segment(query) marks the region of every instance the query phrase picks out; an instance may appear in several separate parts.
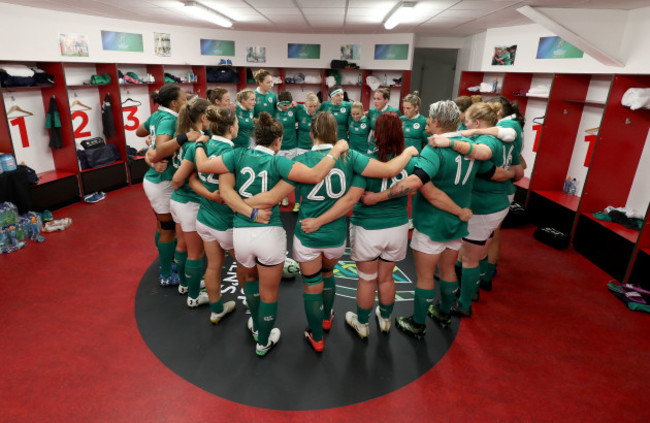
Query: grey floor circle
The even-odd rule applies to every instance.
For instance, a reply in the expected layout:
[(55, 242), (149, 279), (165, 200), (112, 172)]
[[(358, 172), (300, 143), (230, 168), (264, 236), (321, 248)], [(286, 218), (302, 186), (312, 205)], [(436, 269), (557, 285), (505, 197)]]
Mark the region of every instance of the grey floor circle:
[[(243, 296), (234, 276), (235, 264), (228, 257), (223, 273), (222, 298), (237, 301), (237, 309), (216, 326), (209, 322), (210, 311), (208, 305), (189, 310), (185, 303), (186, 297), (178, 294), (176, 287), (162, 288), (158, 282), (158, 260), (154, 262), (144, 274), (136, 293), (135, 314), (138, 327), (146, 344), (163, 363), (182, 378), (206, 391), (225, 399), (249, 406), (281, 410), (312, 410), (339, 407), (372, 399), (387, 394), (412, 382), (432, 368), (445, 354), (455, 339), (460, 322), (454, 317), (451, 328), (443, 329), (427, 318), (427, 333), (423, 341), (418, 341), (397, 330), (393, 325), (389, 334), (379, 332), (375, 316), (371, 314), (369, 340), (363, 341), (344, 322), (345, 311), (355, 311), (353, 268), (349, 256), (344, 256), (337, 271), (337, 296), (334, 307), (335, 317), (331, 331), (325, 335), (325, 350), (321, 353), (314, 352), (302, 336), (307, 325), (302, 302), (303, 287), (301, 278), (283, 281), (280, 289), (279, 308), (276, 325), (282, 332), (280, 342), (266, 357), (260, 358), (255, 355), (255, 344), (246, 326), (249, 315), (242, 302)], [(412, 292), (415, 288), (415, 274), (411, 253), (396, 272), (398, 297), (392, 317), (413, 313)], [(296, 217), (291, 213), (283, 213), (284, 228), (293, 228)]]

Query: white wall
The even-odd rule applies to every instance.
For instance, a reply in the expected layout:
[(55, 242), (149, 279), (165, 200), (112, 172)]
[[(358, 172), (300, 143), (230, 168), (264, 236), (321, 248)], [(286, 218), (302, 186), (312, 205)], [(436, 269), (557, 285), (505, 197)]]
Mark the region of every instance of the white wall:
[[(622, 28), (623, 34), (610, 32), (616, 28), (621, 28), (620, 25), (608, 25), (606, 14), (595, 11), (575, 15), (575, 26), (584, 34), (586, 24), (593, 29), (589, 40), (608, 50), (615, 50), (617, 45), (620, 52), (617, 57), (625, 63), (625, 67), (607, 66), (602, 64), (585, 53), (584, 57), (579, 59), (536, 59), (537, 49), (540, 37), (557, 35), (537, 24), (489, 29), (484, 34), (484, 40), (477, 36), (472, 37), (468, 65), (460, 70), (487, 71), (527, 72), (598, 73), (647, 73), (650, 68), (650, 57), (647, 53), (647, 47), (650, 43), (650, 32), (648, 28), (650, 21), (650, 7), (625, 12), (613, 12), (609, 18), (619, 24), (623, 19), (622, 13), (627, 13), (626, 23)], [(490, 65), (495, 45), (518, 45), (515, 64), (507, 67)], [(609, 43), (604, 43), (602, 37), (610, 34)]]
[[(288, 34), (236, 31), (232, 30), (212, 30), (114, 19), (33, 8), (0, 3), (0, 15), (2, 19), (0, 30), (0, 60), (25, 61), (47, 61), (168, 64), (214, 65), (221, 58), (216, 56), (201, 56), (200, 51), (200, 39), (234, 40), (236, 57), (231, 58), (234, 66), (246, 66), (245, 52), (246, 46), (265, 46), (267, 63), (255, 66), (282, 67), (328, 68), (332, 59), (340, 59), (340, 44), (361, 44), (361, 60), (355, 61), (362, 69), (385, 69), (405, 70), (411, 68), (413, 51), (414, 35), (410, 34)], [(144, 53), (108, 51), (102, 50), (101, 30), (136, 33), (143, 34)], [(84, 58), (61, 57), (58, 42), (58, 33), (75, 33), (88, 35), (90, 57)], [(409, 44), (410, 48), (408, 60), (374, 60), (374, 44)], [(295, 42), (321, 44), (321, 59), (287, 59), (287, 44)], [(171, 33), (172, 56), (167, 58), (154, 55), (153, 32)]]

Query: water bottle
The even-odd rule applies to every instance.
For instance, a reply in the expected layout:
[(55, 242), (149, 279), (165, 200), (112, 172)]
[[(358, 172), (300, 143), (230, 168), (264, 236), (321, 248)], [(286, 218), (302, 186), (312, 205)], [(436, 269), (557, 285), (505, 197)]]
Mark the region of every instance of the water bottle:
[(571, 178), (569, 177), (568, 176), (564, 183), (563, 192), (568, 194), (570, 185), (571, 183)]
[(495, 94), (497, 92), (498, 84), (498, 78), (494, 78), (492, 90)]
[(0, 156), (0, 165), (2, 168), (4, 172), (9, 172), (14, 171), (17, 169), (16, 164), (14, 157), (10, 154), (4, 154)]
[(357, 85), (361, 86), (362, 84), (362, 74), (360, 71), (358, 75), (358, 80)]
[(387, 74), (384, 74), (384, 78), (383, 83), (384, 86), (388, 86), (387, 78)]
[(577, 181), (574, 177), (570, 183), (569, 194), (571, 195), (575, 195), (577, 190)]

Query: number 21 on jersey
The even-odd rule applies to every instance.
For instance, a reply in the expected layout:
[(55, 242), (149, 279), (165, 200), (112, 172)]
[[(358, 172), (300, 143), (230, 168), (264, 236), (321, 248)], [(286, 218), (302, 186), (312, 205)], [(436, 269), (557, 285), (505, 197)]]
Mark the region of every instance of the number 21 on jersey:
[[(247, 190), (253, 183), (256, 177), (255, 172), (252, 168), (247, 166), (241, 169), (240, 173), (249, 177), (240, 188), (238, 193), (244, 198), (251, 198), (254, 194), (247, 191)], [(261, 188), (260, 192), (266, 192), (268, 189), (268, 172), (265, 170), (256, 175), (262, 179)]]

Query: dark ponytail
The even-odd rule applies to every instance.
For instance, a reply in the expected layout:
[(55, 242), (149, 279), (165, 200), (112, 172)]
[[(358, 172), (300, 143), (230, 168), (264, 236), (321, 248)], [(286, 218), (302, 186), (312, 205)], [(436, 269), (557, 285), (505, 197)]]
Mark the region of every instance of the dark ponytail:
[(178, 85), (171, 83), (164, 85), (158, 90), (151, 93), (151, 98), (153, 102), (160, 105), (164, 107), (169, 107), (172, 101), (177, 100), (179, 96), (181, 89)]
[(515, 114), (515, 120), (519, 122), (522, 128), (524, 127), (525, 117), (521, 113), (519, 109), (518, 104), (516, 101), (511, 102), (506, 98), (502, 96), (492, 98), (488, 100), (489, 103), (496, 102), (500, 103), (502, 107), (503, 117), (506, 117), (510, 115)]
[(263, 112), (259, 115), (255, 132), (255, 136), (256, 144), (267, 147), (271, 145), (277, 138), (282, 138), (283, 134), (283, 125), (276, 120), (272, 118), (268, 112)]

